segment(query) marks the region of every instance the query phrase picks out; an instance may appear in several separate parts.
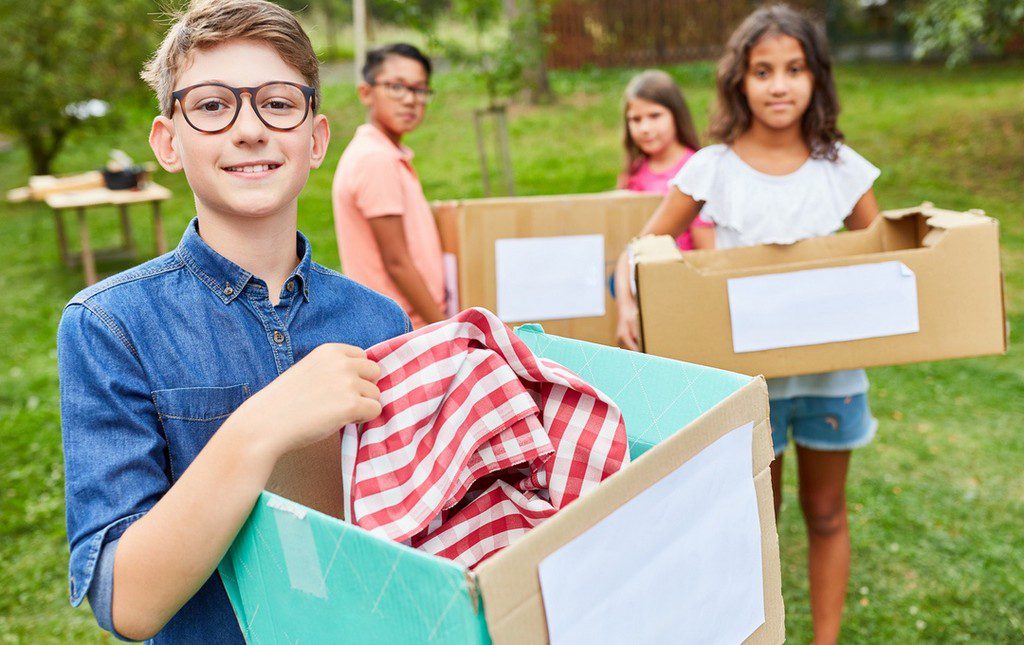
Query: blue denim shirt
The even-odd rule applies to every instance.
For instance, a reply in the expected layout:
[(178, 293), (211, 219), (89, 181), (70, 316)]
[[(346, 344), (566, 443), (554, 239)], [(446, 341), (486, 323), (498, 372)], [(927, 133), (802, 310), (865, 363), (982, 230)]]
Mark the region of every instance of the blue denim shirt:
[[(111, 632), (111, 598), (114, 554), (119, 536), (155, 504), (187, 468), (223, 421), (244, 401), (322, 343), (334, 342), (366, 348), (412, 329), (405, 313), (391, 300), (311, 261), (310, 244), (300, 233), (297, 239), (297, 255), (302, 259), (282, 289), (278, 305), (271, 305), (265, 282), (219, 255), (199, 237), (197, 219), (191, 220), (176, 250), (97, 284), (76, 295), (65, 308), (57, 335), (65, 467), (71, 603), (77, 607), (86, 595), (100, 625)], [(220, 579), (215, 573), (152, 642), (244, 642)]]

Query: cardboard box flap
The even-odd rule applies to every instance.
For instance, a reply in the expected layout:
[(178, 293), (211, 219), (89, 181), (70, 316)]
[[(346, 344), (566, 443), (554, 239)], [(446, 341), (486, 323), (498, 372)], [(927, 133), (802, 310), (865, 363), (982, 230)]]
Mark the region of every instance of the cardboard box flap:
[(929, 202), (924, 202), (920, 206), (907, 208), (882, 211), (881, 215), (887, 219), (897, 220), (914, 215), (921, 215), (925, 217), (929, 226), (937, 228), (953, 228), (963, 226), (976, 225), (986, 221), (993, 221), (993, 218), (987, 217), (982, 209), (973, 209), (963, 212), (937, 208)]
[(218, 569), (247, 642), (336, 642), (346, 634), (357, 635), (360, 642), (422, 642), (483, 644), (490, 642), (474, 586), (468, 583), (465, 570), (453, 562), (375, 536), (364, 530), (268, 492), (263, 492)]
[(950, 230), (976, 226), (998, 225), (997, 220), (986, 216), (983, 210), (977, 209), (961, 212), (936, 208), (929, 202), (925, 202), (921, 206), (902, 209), (888, 210), (881, 213), (882, 217), (891, 221), (897, 221), (916, 216), (921, 218), (918, 247), (934, 247), (945, 237), (945, 233)]
[(804, 239), (789, 245), (759, 245), (712, 250), (700, 250), (683, 253), (674, 249), (674, 240), (669, 236), (647, 236), (635, 240), (631, 246), (634, 263), (648, 265), (676, 261), (695, 274), (702, 276), (728, 275), (732, 277), (802, 270), (834, 265), (882, 262), (908, 252), (924, 252), (942, 244), (954, 230), (958, 231), (954, 244), (961, 246), (973, 244), (978, 237), (990, 235), (991, 227), (998, 229), (998, 221), (983, 215), (981, 211), (957, 212), (927, 207), (917, 207), (895, 211), (886, 211), (867, 228), (855, 231), (845, 231), (835, 235)]
[(673, 238), (666, 235), (646, 235), (633, 240), (631, 244), (633, 261), (637, 263), (641, 262), (648, 263), (682, 260), (682, 254)]

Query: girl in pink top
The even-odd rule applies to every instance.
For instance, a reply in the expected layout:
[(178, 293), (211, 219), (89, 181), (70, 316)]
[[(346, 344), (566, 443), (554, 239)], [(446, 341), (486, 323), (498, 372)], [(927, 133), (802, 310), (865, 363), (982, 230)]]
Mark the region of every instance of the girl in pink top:
[[(667, 194), (670, 181), (700, 146), (690, 112), (678, 86), (667, 73), (656, 70), (648, 70), (634, 77), (626, 88), (624, 113), (625, 127), (624, 142), (626, 157), (624, 172), (619, 178), (618, 187), (634, 191)], [(695, 248), (712, 248), (714, 244), (713, 224), (697, 217), (691, 228), (676, 238), (679, 248), (686, 251)]]

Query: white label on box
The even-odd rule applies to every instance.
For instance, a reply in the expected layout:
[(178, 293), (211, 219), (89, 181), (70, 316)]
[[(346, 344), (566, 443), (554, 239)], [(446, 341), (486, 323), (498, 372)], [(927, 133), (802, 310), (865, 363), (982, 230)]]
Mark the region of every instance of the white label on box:
[(539, 563), (539, 574), (550, 642), (554, 645), (606, 643), (741, 643), (765, 621), (760, 519), (752, 476), (752, 422), (730, 432)]
[(605, 242), (602, 234), (535, 238), (501, 239), (495, 241), (497, 313), (503, 322), (519, 322), (601, 316), (605, 315)]
[(919, 331), (918, 299), (915, 273), (901, 262), (887, 262), (808, 270), (730, 279), (728, 289), (734, 352), (740, 353), (914, 333)]

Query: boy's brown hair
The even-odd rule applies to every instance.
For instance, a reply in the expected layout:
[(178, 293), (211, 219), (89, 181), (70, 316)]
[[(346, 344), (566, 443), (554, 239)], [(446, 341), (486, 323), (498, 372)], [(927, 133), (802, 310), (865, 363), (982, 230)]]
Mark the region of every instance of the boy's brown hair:
[(159, 48), (144, 66), (141, 76), (157, 95), (161, 114), (169, 117), (173, 110), (173, 99), (171, 95), (181, 71), (187, 67), (194, 51), (210, 48), (231, 40), (242, 39), (260, 42), (273, 48), (286, 63), (296, 69), (316, 92), (313, 104), (314, 111), (319, 107), (321, 97), (318, 60), (308, 37), (291, 12), (267, 0), (192, 0), (185, 9), (173, 15), (174, 21)]
[(838, 148), (844, 137), (837, 124), (840, 107), (837, 95), (827, 40), (823, 29), (803, 14), (783, 4), (761, 7), (747, 17), (733, 33), (719, 62), (717, 74), (717, 105), (711, 121), (711, 135), (726, 144), (731, 144), (751, 126), (752, 113), (742, 90), (743, 81), (748, 69), (749, 51), (764, 37), (783, 35), (792, 37), (801, 43), (809, 70), (813, 77), (813, 94), (809, 105), (802, 118), (802, 133), (813, 157), (833, 161), (837, 158)]

